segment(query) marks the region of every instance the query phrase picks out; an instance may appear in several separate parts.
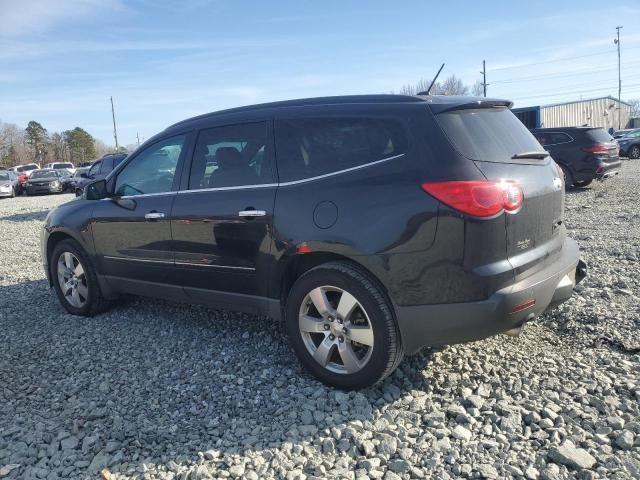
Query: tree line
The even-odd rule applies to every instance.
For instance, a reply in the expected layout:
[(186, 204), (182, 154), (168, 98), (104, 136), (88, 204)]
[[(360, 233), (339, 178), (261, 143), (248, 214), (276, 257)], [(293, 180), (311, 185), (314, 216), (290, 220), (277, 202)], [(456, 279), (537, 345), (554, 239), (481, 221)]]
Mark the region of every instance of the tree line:
[[(483, 83), (477, 80), (474, 85), (470, 87), (464, 84), (463, 81), (454, 75), (451, 75), (441, 82), (436, 82), (431, 89), (430, 93), (434, 95), (466, 95), (483, 96)], [(405, 95), (415, 95), (428, 89), (432, 80), (420, 79), (416, 84), (405, 84), (400, 88), (399, 93)]]
[(71, 162), (77, 165), (84, 161), (90, 161), (114, 150), (99, 140), (80, 127), (60, 132), (49, 132), (41, 123), (31, 120), (24, 129), (15, 124), (0, 122), (0, 169), (28, 163), (37, 163), (41, 165), (51, 162)]

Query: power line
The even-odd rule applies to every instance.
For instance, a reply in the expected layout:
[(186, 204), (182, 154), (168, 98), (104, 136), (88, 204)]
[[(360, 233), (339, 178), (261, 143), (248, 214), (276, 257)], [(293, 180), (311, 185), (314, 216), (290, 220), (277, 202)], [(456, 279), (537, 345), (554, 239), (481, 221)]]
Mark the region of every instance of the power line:
[[(569, 56), (556, 59), (528, 63), (526, 64), (500, 67), (489, 69), (490, 72), (515, 69), (522, 68), (526, 68), (530, 66), (535, 66), (550, 63), (564, 62), (568, 60), (572, 60), (576, 59), (592, 57), (601, 55), (610, 54), (610, 51), (604, 51), (600, 52), (595, 52), (590, 54), (586, 54), (578, 56)], [(636, 49), (640, 48), (640, 44), (639, 46), (629, 47), (628, 46), (627, 50)]]
[[(569, 77), (585, 73), (601, 73), (615, 71), (617, 67), (614, 63), (611, 65), (607, 65), (606, 68), (595, 68), (589, 67), (571, 70), (564, 70), (565, 73), (553, 73), (528, 76), (523, 76), (507, 78), (502, 80), (496, 80), (491, 83), (495, 84), (499, 84), (523, 82), (525, 81), (546, 79), (561, 78)], [(640, 65), (640, 62), (629, 62), (624, 66), (633, 66)]]
[[(598, 88), (578, 91), (574, 90), (549, 94), (536, 95), (530, 96), (516, 97), (513, 99), (518, 101), (534, 99), (538, 98), (553, 97), (568, 95), (594, 94), (605, 91), (612, 89), (609, 87)], [(640, 83), (635, 83), (633, 84), (627, 84), (627, 87), (640, 87)]]

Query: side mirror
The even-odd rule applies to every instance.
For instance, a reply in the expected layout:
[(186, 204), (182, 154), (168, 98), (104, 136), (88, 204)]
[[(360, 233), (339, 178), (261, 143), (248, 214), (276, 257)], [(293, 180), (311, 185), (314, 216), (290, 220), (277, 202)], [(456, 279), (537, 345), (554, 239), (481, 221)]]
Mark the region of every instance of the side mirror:
[(98, 200), (103, 199), (109, 197), (107, 189), (106, 180), (102, 179), (94, 182), (90, 184), (86, 187), (86, 198), (89, 200)]

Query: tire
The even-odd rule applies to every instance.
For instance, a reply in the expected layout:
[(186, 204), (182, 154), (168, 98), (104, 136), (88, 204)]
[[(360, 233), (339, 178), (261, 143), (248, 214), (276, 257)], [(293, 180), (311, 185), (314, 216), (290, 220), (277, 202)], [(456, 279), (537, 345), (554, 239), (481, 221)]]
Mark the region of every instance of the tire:
[(11, 198), (15, 198), (16, 194), (15, 187), (12, 187), (11, 192), (10, 198), (11, 196)]
[(638, 145), (634, 145), (629, 151), (629, 158), (635, 159), (639, 159), (640, 157), (640, 146)]
[(588, 179), (590, 180), (578, 181), (574, 181), (574, 185), (577, 187), (581, 187), (579, 188), (585, 187), (591, 184), (593, 180), (594, 179)]
[[(92, 316), (106, 309), (108, 305), (100, 290), (96, 273), (84, 250), (75, 240), (68, 239), (60, 242), (56, 245), (49, 260), (49, 266), (53, 285), (60, 302), (70, 314), (83, 316)], [(68, 268), (72, 264), (77, 274), (69, 279), (74, 281), (80, 302), (74, 305), (75, 296), (69, 293), (75, 288), (64, 291), (61, 284), (70, 272), (62, 269), (65, 263)], [(78, 273), (77, 265), (81, 265), (82, 273)], [(60, 264), (61, 258), (63, 265)]]
[(75, 192), (76, 197), (78, 197), (82, 196), (82, 191), (83, 193), (82, 189), (76, 189)]
[(565, 190), (570, 190), (574, 183), (573, 177), (571, 173), (564, 165), (560, 165), (560, 167), (563, 173), (564, 177), (565, 186)]
[[(303, 366), (313, 375), (325, 384), (345, 390), (358, 389), (378, 383), (395, 370), (403, 357), (400, 335), (391, 305), (376, 282), (355, 266), (341, 262), (330, 262), (307, 271), (295, 282), (288, 295), (285, 310), (285, 325), (292, 348)], [(315, 304), (326, 305), (324, 316)], [(313, 352), (322, 362), (315, 360)], [(352, 339), (357, 337), (361, 342)]]

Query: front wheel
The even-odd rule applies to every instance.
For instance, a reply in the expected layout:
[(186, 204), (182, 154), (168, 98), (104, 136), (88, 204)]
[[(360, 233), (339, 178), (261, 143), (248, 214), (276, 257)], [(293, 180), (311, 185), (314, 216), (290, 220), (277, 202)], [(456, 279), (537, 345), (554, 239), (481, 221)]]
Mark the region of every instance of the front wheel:
[(629, 154), (629, 158), (635, 159), (639, 159), (640, 157), (640, 146), (636, 145), (635, 145), (630, 149)]
[(54, 287), (60, 302), (67, 311), (74, 315), (91, 316), (101, 311), (106, 307), (107, 303), (100, 291), (96, 274), (87, 256), (82, 248), (76, 241), (69, 239), (58, 242), (49, 260)]
[(303, 274), (295, 283), (288, 296), (285, 314), (287, 330), (292, 347), (303, 366), (323, 383), (343, 389), (354, 389), (363, 388), (377, 383), (393, 372), (402, 359), (403, 355), (399, 332), (390, 304), (381, 290), (363, 271), (347, 263), (331, 262), (314, 268)]

